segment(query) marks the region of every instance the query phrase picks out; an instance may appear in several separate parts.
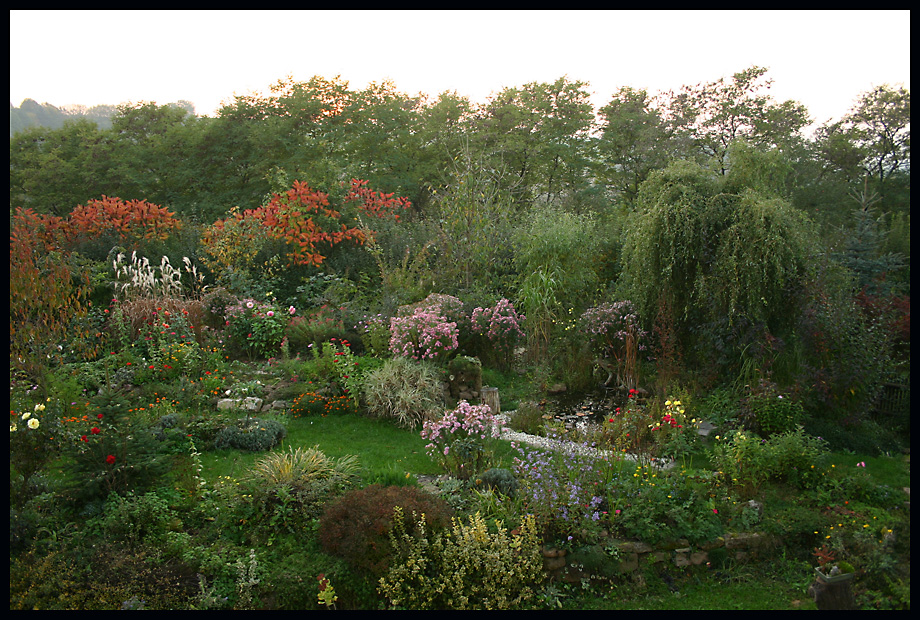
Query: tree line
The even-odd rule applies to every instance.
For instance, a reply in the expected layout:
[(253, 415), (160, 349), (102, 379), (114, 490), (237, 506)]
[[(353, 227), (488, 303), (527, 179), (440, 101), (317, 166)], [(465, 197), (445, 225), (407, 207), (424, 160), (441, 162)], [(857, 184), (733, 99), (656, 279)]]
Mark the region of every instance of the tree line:
[[(775, 101), (768, 93), (771, 82), (764, 67), (752, 67), (727, 78), (658, 94), (624, 86), (596, 113), (589, 101), (588, 83), (566, 78), (504, 89), (479, 106), (453, 91), (433, 97), (401, 93), (392, 82), (372, 83), (362, 90), (352, 90), (342, 78), (280, 79), (266, 95), (238, 95), (212, 118), (196, 117), (187, 105), (143, 103), (117, 105), (109, 129), (98, 124), (89, 113), (62, 117), (59, 126), (31, 127), (11, 136), (11, 205), (62, 215), (84, 201), (106, 195), (148, 200), (205, 223), (216, 219), (233, 207), (256, 208), (267, 194), (298, 179), (322, 188), (353, 178), (366, 179), (380, 190), (405, 195), (423, 211), (447, 182), (453, 161), (465, 152), (496, 179), (516, 210), (539, 204), (558, 204), (572, 210), (634, 207), (639, 187), (651, 172), (678, 158), (696, 161), (724, 176), (731, 167), (730, 148), (742, 141), (773, 156), (771, 175), (781, 179), (793, 203), (814, 217), (839, 222), (846, 195), (863, 182), (879, 197), (877, 208), (887, 213), (908, 211), (910, 139), (909, 90), (881, 85), (864, 93), (844, 118), (825, 123), (810, 138), (802, 134), (810, 119), (805, 107), (793, 101)], [(35, 115), (49, 108), (26, 99), (19, 111)]]
[[(848, 114), (805, 135), (810, 119), (803, 105), (771, 98), (766, 68), (752, 67), (730, 77), (658, 94), (624, 86), (596, 113), (585, 83), (567, 78), (504, 89), (479, 106), (455, 92), (409, 96), (387, 81), (353, 91), (342, 78), (280, 79), (267, 94), (238, 95), (214, 117), (199, 117), (178, 105), (121, 104), (107, 130), (86, 119), (69, 120), (61, 128), (33, 127), (14, 135), (10, 143), (10, 221), (50, 221), (109, 205), (123, 213), (136, 200), (163, 208), (186, 225), (161, 244), (137, 247), (151, 257), (191, 258), (203, 266), (214, 283), (250, 295), (333, 303), (357, 312), (392, 312), (433, 292), (457, 295), (471, 304), (491, 303), (497, 296), (513, 299), (527, 315), (531, 351), (558, 361), (561, 374), (585, 366), (568, 335), (575, 319), (592, 304), (614, 299), (634, 302), (659, 368), (695, 368), (750, 382), (757, 373), (808, 385), (816, 406), (844, 411), (870, 402), (895, 358), (909, 362), (910, 150), (909, 90), (885, 85), (863, 92)], [(106, 267), (110, 250), (124, 241), (115, 235), (74, 241), (70, 249)], [(366, 206), (383, 206), (398, 217), (369, 218)]]

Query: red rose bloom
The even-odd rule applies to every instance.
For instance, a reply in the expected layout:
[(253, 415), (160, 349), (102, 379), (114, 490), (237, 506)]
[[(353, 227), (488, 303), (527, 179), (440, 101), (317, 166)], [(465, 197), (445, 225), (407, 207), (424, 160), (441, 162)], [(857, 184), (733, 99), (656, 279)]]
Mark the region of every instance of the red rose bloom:
[(91, 434), (95, 435), (100, 433), (100, 429), (97, 427), (93, 427), (91, 430)]
[(113, 455), (108, 455), (106, 458), (106, 463), (110, 465), (114, 464), (117, 458)]

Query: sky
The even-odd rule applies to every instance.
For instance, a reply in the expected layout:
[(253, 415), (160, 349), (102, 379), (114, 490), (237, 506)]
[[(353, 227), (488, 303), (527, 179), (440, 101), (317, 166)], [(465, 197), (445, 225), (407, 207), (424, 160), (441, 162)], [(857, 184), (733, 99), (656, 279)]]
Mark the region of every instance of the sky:
[(620, 87), (643, 88), (654, 94), (727, 77), (755, 65), (768, 68), (773, 85), (769, 93), (778, 101), (792, 99), (806, 106), (816, 124), (843, 117), (862, 93), (884, 83), (910, 88), (910, 11), (39, 11), (10, 10), (10, 103), (18, 107), (25, 98), (52, 105), (192, 101), (199, 115), (212, 115), (236, 95), (263, 92), (287, 75), (304, 82), (317, 75), (330, 79), (340, 75), (354, 91), (390, 78), (401, 93), (436, 95), (451, 90), (479, 104), (503, 89), (533, 82), (552, 82), (563, 76), (586, 83), (596, 109), (606, 104)]

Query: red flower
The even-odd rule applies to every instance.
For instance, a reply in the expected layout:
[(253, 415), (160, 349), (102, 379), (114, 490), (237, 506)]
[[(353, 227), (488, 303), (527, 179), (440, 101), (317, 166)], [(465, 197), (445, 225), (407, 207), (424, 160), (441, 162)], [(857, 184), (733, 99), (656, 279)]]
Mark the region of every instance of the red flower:
[(103, 419), (104, 415), (102, 413), (98, 413), (100, 414), (97, 414), (97, 418), (99, 419)]
[(93, 427), (91, 430), (91, 434), (95, 435), (100, 433), (100, 429), (97, 427)]
[(88, 441), (86, 434), (81, 436), (81, 441), (86, 442)]
[(117, 458), (113, 455), (108, 455), (106, 458), (106, 463), (110, 465), (114, 464)]

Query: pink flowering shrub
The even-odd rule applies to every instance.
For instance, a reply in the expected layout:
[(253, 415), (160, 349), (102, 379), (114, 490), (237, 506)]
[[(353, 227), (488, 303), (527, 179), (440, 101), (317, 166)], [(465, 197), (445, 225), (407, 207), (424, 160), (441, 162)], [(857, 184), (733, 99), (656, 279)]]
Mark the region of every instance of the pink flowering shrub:
[(638, 316), (631, 301), (626, 300), (617, 302), (606, 303), (590, 308), (583, 313), (579, 322), (580, 329), (587, 337), (594, 352), (602, 358), (612, 360), (619, 387), (637, 388), (638, 376), (637, 354), (646, 347), (643, 342), (646, 334), (639, 325)]
[(473, 311), (471, 317), (472, 332), (486, 338), (492, 346), (491, 354), (495, 361), (504, 368), (510, 367), (515, 347), (524, 339), (525, 335), (522, 325), (525, 319), (524, 315), (518, 313), (509, 299), (501, 298), (493, 308), (476, 307)]
[(448, 474), (459, 479), (468, 479), (477, 473), (492, 466), (494, 459), (494, 443), (501, 434), (501, 426), (495, 419), (488, 405), (471, 405), (463, 399), (455, 409), (448, 412), (438, 420), (426, 421), (421, 432), (422, 438), (430, 441), (426, 446), (427, 453), (440, 464)]
[(458, 328), (456, 322), (447, 320), (435, 310), (422, 307), (409, 316), (398, 316), (390, 318), (390, 350), (394, 355), (421, 360), (443, 361), (449, 353), (458, 348)]

